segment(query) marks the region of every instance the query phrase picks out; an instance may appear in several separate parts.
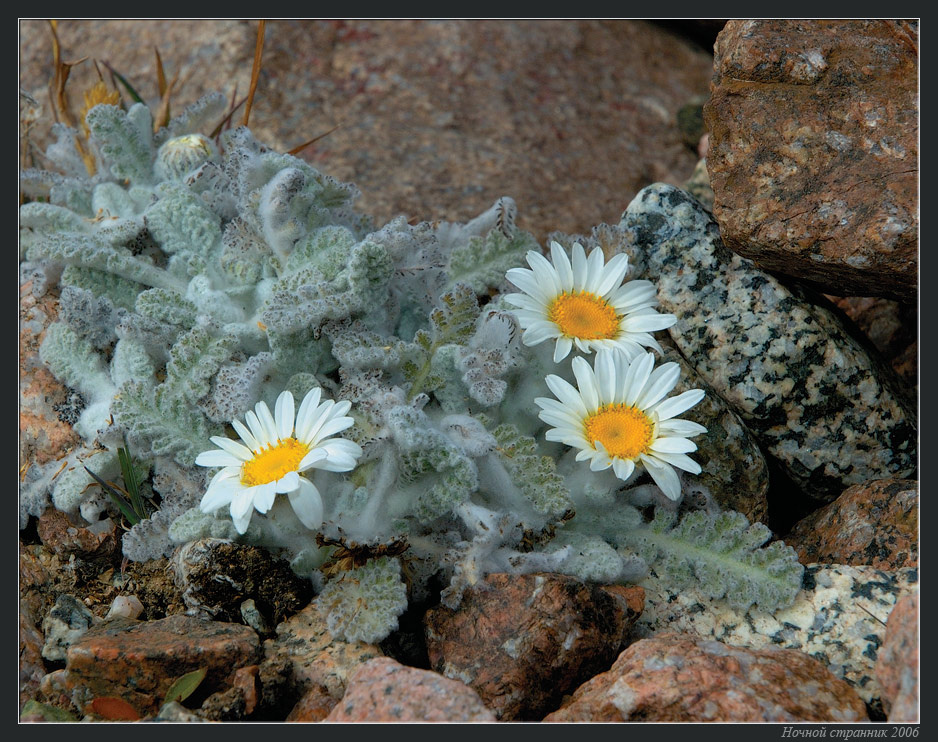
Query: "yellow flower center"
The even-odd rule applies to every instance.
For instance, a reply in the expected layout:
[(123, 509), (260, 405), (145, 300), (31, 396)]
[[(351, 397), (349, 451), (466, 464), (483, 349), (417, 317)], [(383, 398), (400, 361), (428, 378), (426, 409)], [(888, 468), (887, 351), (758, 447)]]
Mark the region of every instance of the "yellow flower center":
[(256, 453), (253, 458), (242, 465), (241, 483), (247, 486), (254, 486), (278, 480), (290, 471), (296, 471), (303, 458), (309, 451), (308, 446), (292, 437), (281, 441)]
[(642, 453), (646, 452), (653, 439), (654, 429), (653, 421), (644, 413), (635, 407), (622, 404), (607, 404), (588, 416), (584, 422), (586, 438), (595, 446), (596, 442), (600, 442), (611, 456), (626, 459), (633, 459)]
[(579, 292), (571, 293), (563, 292), (552, 301), (548, 309), (548, 316), (560, 329), (564, 335), (584, 339), (610, 339), (615, 337), (619, 330), (619, 319), (613, 307), (603, 299), (590, 292)]

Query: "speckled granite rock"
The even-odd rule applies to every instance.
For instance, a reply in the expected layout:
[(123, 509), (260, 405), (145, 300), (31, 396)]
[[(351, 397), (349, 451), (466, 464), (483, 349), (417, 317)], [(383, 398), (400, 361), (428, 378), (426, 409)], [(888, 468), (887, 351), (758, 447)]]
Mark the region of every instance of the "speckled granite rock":
[(868, 482), (850, 487), (836, 500), (800, 521), (785, 538), (785, 542), (797, 550), (801, 563), (815, 562), (843, 564), (858, 566), (869, 565), (878, 569), (889, 570), (918, 566), (918, 482), (912, 480), (890, 479)]
[(64, 593), (57, 596), (55, 604), (43, 620), (42, 627), (44, 642), (41, 653), (46, 660), (61, 661), (66, 659), (68, 649), (90, 629), (95, 621), (94, 614), (79, 600), (70, 594)]
[(208, 538), (187, 543), (173, 555), (172, 562), (177, 586), (181, 591), (189, 613), (216, 620), (242, 622), (242, 605), (246, 599), (252, 599), (263, 618), (275, 625), (308, 604), (313, 596), (312, 586), (308, 579), (299, 578), (290, 568), (286, 561), (275, 557), (267, 550), (222, 539)]
[[(682, 140), (676, 119), (677, 110), (693, 97), (708, 94), (713, 53), (648, 21), (636, 20), (268, 20), (266, 27), (262, 72), (249, 123), (260, 140), (283, 152), (340, 125), (300, 154), (315, 166), (362, 189), (361, 207), (381, 224), (400, 214), (424, 220), (466, 221), (485, 210), (499, 197), (511, 194), (519, 205), (519, 225), (541, 237), (552, 229), (582, 230), (620, 211), (624, 201), (653, 179), (681, 184), (698, 159)], [(58, 30), (66, 61), (88, 56), (108, 60), (150, 103), (157, 99), (154, 46), (159, 49), (168, 77), (181, 73), (172, 101), (174, 114), (206, 92), (220, 89), (227, 95), (247, 95), (258, 25), (253, 20), (121, 20), (59, 20)], [(43, 105), (43, 119), (36, 123), (31, 136), (41, 147), (52, 121), (47, 92), (52, 55), (50, 30), (45, 20), (20, 20), (20, 85)], [(98, 79), (90, 60), (72, 69), (68, 87), (77, 110), (84, 90)]]
[[(711, 185), (705, 157), (696, 164), (690, 178), (681, 186), (698, 200), (707, 210), (712, 212), (714, 203), (714, 194)], [(702, 142), (702, 146), (708, 146), (709, 139), (706, 134), (707, 139), (706, 142)]]
[(613, 661), (625, 634), (641, 610), (641, 588), (630, 588), (634, 597), (633, 605), (625, 605), (597, 586), (591, 586), (576, 578), (555, 574), (489, 574), (481, 585), (467, 590), (457, 611), (441, 606), (428, 611), (425, 618), (428, 654), (432, 668), (473, 688), (500, 720), (537, 720), (558, 703), (563, 695)]
[(660, 183), (644, 188), (629, 205), (620, 223), (637, 276), (656, 280), (661, 310), (676, 314), (679, 322), (668, 331), (683, 356), (741, 417), (766, 451), (781, 463), (787, 473), (809, 496), (828, 502), (850, 485), (878, 478), (912, 476), (916, 468), (916, 411), (896, 376), (849, 335), (836, 315), (811, 301), (807, 295), (786, 286), (722, 244), (718, 226), (696, 200), (680, 189)]
[(172, 682), (186, 673), (205, 667), (208, 672), (199, 689), (209, 691), (227, 687), (229, 674), (235, 669), (256, 663), (260, 655), (260, 643), (254, 631), (242, 625), (202, 620), (187, 616), (177, 615), (155, 621), (141, 622), (124, 619), (113, 620), (91, 628), (68, 649), (65, 680), (77, 708), (82, 709), (95, 697), (118, 697), (130, 703), (141, 714), (156, 713)]
[(276, 637), (264, 641), (264, 660), (259, 668), (264, 706), (282, 709), (284, 717), (305, 694), (314, 688), (320, 687), (335, 700), (340, 699), (345, 692), (349, 677), (359, 665), (383, 654), (377, 646), (361, 642), (336, 641), (328, 631), (315, 601), (298, 613), (276, 627)]
[(918, 262), (918, 22), (898, 20), (770, 20), (730, 20), (715, 44), (714, 76), (705, 115), (710, 131), (709, 169), (715, 197), (714, 211), (727, 245), (766, 268), (813, 281), (823, 290), (839, 295), (885, 296), (913, 303), (916, 297)]
[(330, 722), (495, 722), (495, 716), (485, 706), (476, 692), (463, 683), (434, 672), (405, 666), (387, 657), (372, 659), (360, 666), (350, 679), (345, 695), (325, 719)]
[(740, 648), (689, 634), (668, 632), (652, 638), (636, 642), (623, 652), (609, 671), (595, 677), (576, 690), (569, 702), (559, 710), (545, 717), (545, 722), (605, 721), (700, 722), (864, 721), (868, 719), (864, 703), (847, 683), (831, 674), (820, 662), (798, 651), (771, 647), (760, 650)]
[(876, 677), (882, 690), (882, 701), (890, 722), (919, 722), (919, 661), (920, 657), (919, 642), (919, 591), (910, 594), (903, 596), (896, 604), (889, 616), (884, 643), (878, 655), (875, 670)]
[(677, 362), (681, 368), (681, 376), (673, 392), (674, 396), (689, 389), (704, 389), (707, 393), (703, 400), (682, 416), (706, 427), (708, 432), (693, 439), (699, 448), (693, 457), (701, 464), (702, 472), (685, 483), (685, 498), (698, 487), (706, 490), (722, 509), (730, 509), (742, 513), (751, 521), (767, 522), (769, 479), (768, 467), (764, 456), (753, 436), (739, 418), (675, 348), (667, 336), (659, 341), (665, 351), (660, 362)]
[(791, 607), (771, 614), (754, 608), (743, 614), (691, 590), (673, 591), (653, 577), (643, 582), (647, 595), (646, 609), (633, 630), (634, 636), (652, 636), (662, 631), (683, 631), (718, 640), (729, 645), (759, 649), (774, 646), (798, 649), (819, 660), (837, 676), (847, 681), (867, 703), (880, 697), (881, 691), (874, 675), (874, 665), (885, 634), (886, 619), (899, 597), (915, 587), (919, 570), (910, 568), (889, 572), (872, 568), (835, 565), (807, 565), (803, 586)]

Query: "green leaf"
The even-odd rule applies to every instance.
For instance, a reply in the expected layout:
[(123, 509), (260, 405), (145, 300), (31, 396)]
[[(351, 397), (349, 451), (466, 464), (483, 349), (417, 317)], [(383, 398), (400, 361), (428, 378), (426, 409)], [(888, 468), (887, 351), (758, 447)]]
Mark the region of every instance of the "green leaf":
[(33, 699), (29, 699), (24, 705), (20, 714), (20, 721), (29, 721), (40, 720), (50, 722), (77, 722), (80, 720), (69, 711), (46, 704), (41, 703)]
[(164, 705), (173, 701), (180, 702), (189, 697), (198, 687), (204, 679), (207, 673), (207, 668), (202, 668), (188, 673), (175, 680), (168, 690), (164, 701)]
[(83, 467), (108, 494), (127, 520), (134, 526), (142, 519), (135, 513), (134, 509), (116, 488), (111, 484), (107, 482), (85, 466)]

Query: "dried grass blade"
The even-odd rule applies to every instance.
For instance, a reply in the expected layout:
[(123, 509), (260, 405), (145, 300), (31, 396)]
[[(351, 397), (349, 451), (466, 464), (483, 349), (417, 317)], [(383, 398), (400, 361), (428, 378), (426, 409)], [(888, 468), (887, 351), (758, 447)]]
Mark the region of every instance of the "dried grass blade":
[(242, 125), (248, 126), (250, 114), (259, 77), (264, 40), (265, 20), (259, 20), (256, 45), (250, 85)]
[(310, 145), (330, 134), (339, 128), (343, 124), (338, 124), (327, 131), (288, 151), (288, 154), (292, 155), (296, 155)]

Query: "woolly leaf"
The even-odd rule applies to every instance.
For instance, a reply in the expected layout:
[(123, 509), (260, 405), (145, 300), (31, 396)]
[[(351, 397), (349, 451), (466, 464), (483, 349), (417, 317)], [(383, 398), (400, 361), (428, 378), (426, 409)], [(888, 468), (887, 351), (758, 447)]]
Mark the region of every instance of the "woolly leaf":
[(750, 524), (743, 514), (732, 511), (713, 514), (702, 511), (690, 511), (674, 526), (672, 516), (659, 510), (651, 523), (625, 534), (623, 541), (638, 552), (659, 574), (677, 588), (697, 583), (702, 592), (712, 598), (724, 598), (735, 608), (744, 611), (754, 604), (767, 612), (790, 606), (801, 585), (803, 569), (794, 550), (779, 541), (760, 549), (772, 534), (762, 523)]
[(60, 281), (63, 286), (72, 286), (89, 291), (99, 297), (107, 297), (116, 306), (133, 309), (139, 293), (146, 287), (139, 283), (125, 279), (115, 275), (90, 268), (68, 265), (63, 271)]
[(27, 253), (28, 260), (47, 260), (58, 263), (103, 271), (124, 279), (149, 286), (158, 287), (184, 292), (186, 288), (185, 283), (161, 269), (134, 256), (127, 250), (108, 246), (90, 236), (67, 233), (54, 238), (46, 238), (31, 245)]
[(569, 491), (566, 486), (563, 477), (557, 473), (554, 461), (550, 456), (537, 456), (535, 439), (518, 433), (517, 428), (510, 424), (504, 424), (494, 428), (493, 434), (498, 444), (497, 452), (512, 480), (522, 493), (533, 505), (537, 512), (553, 517), (559, 517), (572, 508)]
[(324, 614), (329, 632), (337, 639), (373, 643), (380, 641), (398, 628), (398, 618), (407, 608), (407, 588), (401, 577), (400, 561), (396, 558), (381, 557), (369, 561), (360, 567), (344, 572), (340, 578), (330, 581), (323, 589), (317, 599), (320, 612)]
[(125, 382), (113, 402), (112, 409), (116, 422), (127, 431), (129, 441), (145, 458), (147, 448), (152, 456), (173, 456), (178, 463), (184, 466), (192, 466), (197, 455), (208, 448), (210, 435), (221, 434), (221, 429), (209, 426), (204, 416), (189, 401), (181, 400), (178, 396), (161, 393), (162, 386), (155, 390), (149, 385), (138, 382)]
[(209, 393), (211, 379), (218, 371), (222, 364), (228, 360), (236, 343), (236, 337), (229, 335), (215, 337), (202, 327), (196, 327), (180, 337), (176, 344), (172, 347), (168, 364), (166, 381), (160, 386), (159, 393), (165, 397), (172, 397), (187, 401), (193, 404)]
[(176, 183), (164, 183), (157, 189), (162, 198), (146, 212), (148, 228), (165, 253), (190, 252), (207, 257), (221, 238), (220, 217), (205, 207), (201, 199), (184, 186)]
[(470, 287), (476, 292), (481, 294), (504, 283), (506, 271), (521, 264), (528, 250), (540, 251), (537, 241), (530, 233), (512, 228), (506, 233), (497, 228), (492, 230), (484, 237), (473, 237), (463, 244), (455, 246), (451, 252), (447, 269), (451, 284), (462, 283)]
[(106, 162), (114, 176), (119, 179), (128, 179), (135, 182), (146, 183), (151, 181), (153, 156), (152, 145), (152, 119), (146, 105), (137, 103), (126, 113), (117, 106), (106, 104), (99, 104), (90, 109), (86, 115), (85, 121)]

